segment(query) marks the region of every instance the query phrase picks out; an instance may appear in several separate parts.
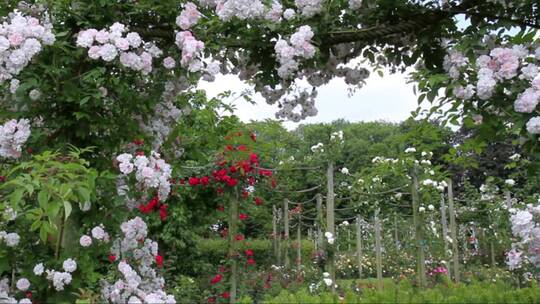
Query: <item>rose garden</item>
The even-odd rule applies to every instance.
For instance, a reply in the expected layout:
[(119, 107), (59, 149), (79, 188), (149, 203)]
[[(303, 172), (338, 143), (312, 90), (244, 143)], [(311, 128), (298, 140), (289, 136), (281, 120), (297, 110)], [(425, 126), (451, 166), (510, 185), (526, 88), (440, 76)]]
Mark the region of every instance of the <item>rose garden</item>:
[[(540, 302), (540, 110), (540, 4), (531, 0), (207, 0), (182, 1), (134, 0), (106, 1), (57, 0), (5, 1), (0, 6), (0, 303), (512, 303)], [(301, 123), (318, 115), (319, 90), (341, 80), (352, 96), (373, 78), (402, 72), (413, 86), (419, 107), (404, 121)], [(275, 108), (275, 119), (242, 121), (231, 100), (247, 104), (262, 100)], [(212, 98), (201, 86), (218, 82), (225, 76), (235, 76), (251, 89), (235, 90), (234, 86)], [(297, 123), (294, 129), (284, 127), (289, 122)]]

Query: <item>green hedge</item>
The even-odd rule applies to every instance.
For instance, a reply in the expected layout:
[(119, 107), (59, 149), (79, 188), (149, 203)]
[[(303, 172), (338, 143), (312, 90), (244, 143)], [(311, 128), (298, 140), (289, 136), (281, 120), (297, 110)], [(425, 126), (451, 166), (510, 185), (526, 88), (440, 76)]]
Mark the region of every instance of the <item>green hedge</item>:
[[(366, 303), (449, 303), (540, 303), (540, 288), (536, 286), (525, 288), (514, 288), (503, 283), (493, 284), (487, 283), (476, 283), (468, 285), (463, 284), (446, 286), (440, 284), (436, 288), (420, 290), (414, 289), (406, 283), (391, 287), (379, 292), (379, 291), (371, 289), (364, 289), (357, 293), (348, 291), (341, 295), (328, 293), (324, 293), (319, 295), (311, 295), (305, 289), (293, 294), (283, 291), (276, 297), (270, 299), (266, 299), (263, 303)], [(242, 302), (249, 303), (250, 299), (244, 298)]]
[[(238, 247), (240, 251), (247, 249), (253, 250), (255, 259), (258, 265), (264, 265), (269, 266), (276, 263), (276, 260), (273, 251), (272, 241), (267, 239), (247, 239), (244, 241), (240, 242)], [(217, 264), (217, 262), (226, 258), (228, 249), (228, 241), (225, 239), (201, 239), (196, 243), (200, 252), (200, 256), (208, 262)], [(302, 248), (302, 258), (303, 262), (311, 260), (314, 252), (314, 245), (312, 241), (306, 240), (302, 240), (301, 244)], [(295, 265), (296, 257), (296, 248), (292, 248), (295, 241), (290, 241), (289, 254), (291, 265)], [(281, 245), (282, 252), (284, 252), (286, 242), (282, 240)]]

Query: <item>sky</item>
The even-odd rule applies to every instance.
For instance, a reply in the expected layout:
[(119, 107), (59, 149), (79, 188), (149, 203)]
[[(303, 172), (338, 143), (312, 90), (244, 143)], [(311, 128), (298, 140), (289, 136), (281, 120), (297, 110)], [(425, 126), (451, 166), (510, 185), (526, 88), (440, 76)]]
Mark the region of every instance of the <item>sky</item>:
[[(319, 111), (318, 115), (307, 119), (299, 123), (285, 122), (284, 125), (289, 129), (293, 129), (303, 123), (331, 122), (341, 118), (353, 122), (382, 120), (396, 122), (402, 121), (409, 117), (411, 112), (417, 108), (417, 98), (414, 94), (412, 84), (407, 84), (405, 74), (386, 74), (382, 77), (373, 73), (367, 80), (366, 85), (349, 97), (348, 86), (340, 79), (334, 79), (328, 84), (320, 88), (316, 101), (316, 106)], [(265, 103), (264, 99), (260, 96), (255, 96), (256, 105), (252, 105), (242, 99), (234, 101), (236, 108), (235, 114), (243, 121), (248, 122), (252, 120), (263, 120), (269, 118), (275, 119), (274, 114), (277, 110), (277, 105), (272, 106)], [(241, 82), (235, 75), (218, 76), (214, 83), (204, 83), (199, 87), (206, 90), (209, 97), (213, 97), (222, 92), (228, 90), (238, 93), (250, 87)]]

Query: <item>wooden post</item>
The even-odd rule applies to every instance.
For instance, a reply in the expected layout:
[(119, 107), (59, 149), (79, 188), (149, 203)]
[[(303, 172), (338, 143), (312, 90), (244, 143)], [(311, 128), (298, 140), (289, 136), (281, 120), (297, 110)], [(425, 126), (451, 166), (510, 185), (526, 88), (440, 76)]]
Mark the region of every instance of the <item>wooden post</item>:
[(424, 247), (423, 249), (424, 244), (421, 242), (425, 241), (423, 233), (422, 221), (419, 215), (420, 200), (418, 190), (419, 192), (419, 186), (417, 174), (417, 167), (415, 164), (412, 171), (411, 170), (412, 180), (411, 188), (413, 211), (413, 223), (415, 234), (415, 246), (417, 250), (417, 273), (418, 283), (421, 288), (425, 288), (426, 284), (425, 258)]
[[(335, 230), (334, 190), (334, 166), (333, 162), (329, 162), (327, 170), (327, 202), (326, 209), (327, 231), (331, 233), (335, 237), (337, 237)], [(335, 284), (336, 280), (335, 271), (335, 256), (333, 253), (329, 258), (327, 264), (327, 270), (333, 283), (332, 286), (332, 291), (335, 291)]]
[(323, 249), (324, 238), (322, 229), (323, 219), (322, 206), (323, 198), (322, 196), (319, 192), (316, 196), (316, 200), (317, 218), (317, 246), (319, 250)]
[(350, 230), (348, 225), (347, 228), (347, 251), (349, 254), (351, 250), (350, 235)]
[(276, 265), (280, 265), (279, 256), (278, 235), (277, 225), (278, 221), (278, 214), (277, 209), (275, 205), (273, 205), (273, 218), (272, 222), (273, 242), (273, 250), (276, 261), (275, 260)]
[(283, 227), (282, 223), (281, 225), (283, 212), (282, 212), (281, 208), (276, 208), (277, 222), (277, 241), (276, 239), (277, 247), (277, 263), (278, 267), (283, 265), (282, 256), (282, 237)]
[(513, 208), (512, 207), (512, 202), (511, 195), (510, 191), (506, 190), (504, 193), (505, 197), (505, 201), (507, 209)]
[[(448, 257), (448, 248), (449, 250), (448, 243), (448, 228), (446, 212), (446, 208), (444, 196), (444, 193), (441, 193), (441, 203), (440, 210), (441, 214), (442, 234), (443, 239), (444, 243), (444, 253), (443, 257)], [(450, 279), (451, 279), (451, 272), (450, 261), (446, 258), (445, 259), (445, 265), (447, 269), (447, 274)]]
[(360, 215), (357, 215), (356, 220), (357, 232), (356, 230), (357, 242), (357, 253), (358, 273), (358, 278), (362, 280), (362, 270), (363, 272), (362, 265), (363, 253), (362, 234), (361, 219)]
[(453, 189), (452, 180), (449, 178), (447, 182), (448, 186), (448, 197), (450, 225), (450, 231), (452, 242), (452, 250), (453, 266), (454, 280), (456, 283), (460, 283), (459, 260), (458, 243), (457, 234), (456, 221), (455, 216), (453, 194)]
[(297, 266), (297, 276), (300, 276), (301, 270), (301, 261), (302, 263), (301, 256), (301, 218), (299, 213), (298, 217), (297, 228), (297, 258), (296, 262)]
[(289, 235), (289, 210), (288, 203), (289, 203), (288, 199), (284, 199), (283, 206), (284, 226), (285, 249), (285, 254), (284, 252), (285, 258), (285, 267), (287, 270), (290, 266), (289, 251), (289, 240), (290, 242)]
[(374, 220), (375, 236), (375, 240), (376, 262), (377, 282), (377, 286), (378, 290), (382, 290), (383, 286), (382, 269), (382, 259), (381, 236), (381, 223), (379, 217), (380, 208), (377, 208), (375, 212)]
[(229, 226), (228, 230), (229, 240), (229, 258), (231, 262), (230, 287), (230, 303), (236, 303), (237, 285), (238, 268), (236, 254), (237, 256), (237, 242), (235, 238), (237, 234), (238, 222), (238, 212), (239, 198), (237, 190), (235, 194), (231, 199), (229, 215)]
[(398, 249), (400, 248), (400, 244), (398, 234), (398, 229), (397, 216), (397, 212), (394, 216), (394, 236), (396, 248)]

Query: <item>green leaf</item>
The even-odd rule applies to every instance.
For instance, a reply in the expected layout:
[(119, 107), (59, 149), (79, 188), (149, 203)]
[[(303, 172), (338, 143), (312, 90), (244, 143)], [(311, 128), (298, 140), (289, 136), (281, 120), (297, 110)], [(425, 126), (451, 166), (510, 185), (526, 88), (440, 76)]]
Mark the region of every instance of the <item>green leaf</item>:
[(12, 205), (17, 205), (21, 200), (24, 194), (25, 189), (19, 188), (12, 193), (10, 197), (10, 201)]
[(77, 189), (79, 196), (83, 202), (87, 202), (90, 201), (90, 192), (87, 188), (83, 187), (80, 187)]
[(40, 236), (41, 241), (45, 243), (47, 240), (48, 233), (46, 225), (41, 225), (39, 234)]
[(72, 206), (70, 202), (66, 201), (63, 202), (64, 207), (65, 219), (67, 220), (70, 215), (72, 211)]
[(50, 197), (48, 192), (45, 188), (38, 193), (38, 201), (39, 205), (42, 209), (46, 209)]

